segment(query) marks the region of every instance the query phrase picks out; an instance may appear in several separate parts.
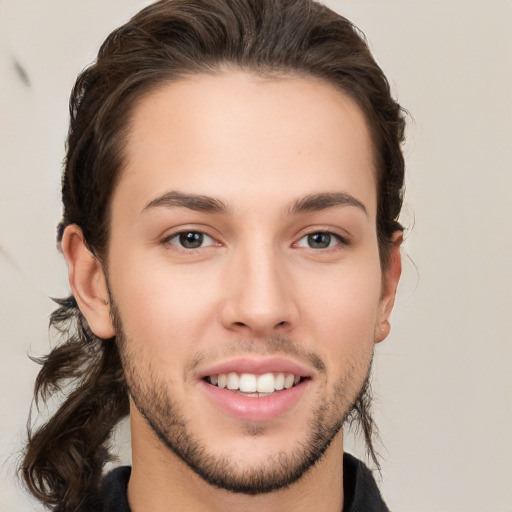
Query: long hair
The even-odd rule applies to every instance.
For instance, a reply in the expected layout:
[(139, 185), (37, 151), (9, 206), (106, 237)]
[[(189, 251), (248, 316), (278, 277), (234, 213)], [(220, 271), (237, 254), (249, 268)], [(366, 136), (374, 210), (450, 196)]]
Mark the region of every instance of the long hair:
[[(217, 72), (226, 66), (272, 76), (290, 74), (323, 79), (351, 97), (364, 112), (372, 137), (377, 183), (377, 233), (382, 268), (386, 267), (393, 233), (402, 229), (398, 219), (402, 204), (404, 161), (401, 149), (405, 123), (402, 109), (392, 97), (387, 80), (372, 56), (362, 34), (350, 21), (312, 0), (162, 0), (143, 9), (127, 23), (110, 34), (100, 48), (96, 61), (78, 76), (70, 100), (70, 122), (62, 186), (63, 218), (58, 228), (58, 242), (68, 224), (79, 224), (91, 252), (104, 264), (108, 248), (110, 203), (114, 189), (122, 174), (128, 125), (135, 103), (161, 85), (184, 77)], [(108, 447), (109, 436), (119, 420), (128, 414), (128, 394), (115, 341), (100, 339), (91, 332), (73, 297), (59, 301), (49, 323), (60, 333), (62, 341), (45, 357), (38, 360), (42, 365), (35, 387), (35, 403), (65, 390), (61, 406), (47, 422), (35, 429), (29, 428), (22, 474), (28, 488), (44, 504), (61, 512), (94, 509), (99, 502), (99, 488), (103, 467), (109, 456)], [(353, 409), (359, 419), (372, 457), (377, 461), (372, 442), (373, 423), (370, 415), (367, 394), (362, 394)]]

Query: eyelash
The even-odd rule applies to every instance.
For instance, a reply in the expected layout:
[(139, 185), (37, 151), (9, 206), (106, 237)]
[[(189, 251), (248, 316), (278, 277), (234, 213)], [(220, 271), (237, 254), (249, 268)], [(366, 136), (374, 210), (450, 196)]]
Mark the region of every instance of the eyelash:
[[(188, 229), (190, 230), (183, 230), (172, 234), (164, 238), (162, 242), (163, 244), (168, 246), (172, 246), (172, 250), (178, 251), (187, 254), (189, 254), (199, 249), (203, 249), (209, 247), (222, 245), (213, 238), (204, 231), (198, 230)], [(197, 247), (184, 247), (183, 242), (180, 238), (189, 235), (198, 235), (202, 238), (201, 242), (201, 246)], [(202, 245), (202, 243), (206, 237), (213, 242), (205, 246)], [(174, 243), (173, 242), (174, 239), (178, 239), (178, 241)], [(177, 244), (181, 243), (181, 245)]]
[[(203, 231), (190, 229), (191, 230), (184, 230), (171, 234), (162, 241), (163, 245), (172, 246), (172, 250), (181, 252), (187, 254), (191, 254), (197, 250), (215, 246), (219, 246), (222, 244)], [(317, 252), (329, 252), (336, 249), (339, 245), (346, 246), (350, 246), (350, 240), (338, 233), (328, 229), (320, 229), (307, 232), (299, 238), (297, 242), (293, 243), (291, 247), (300, 247)], [(311, 247), (299, 245), (301, 241), (316, 235), (327, 235), (334, 238), (337, 242), (335, 245), (331, 246), (332, 239), (329, 239), (329, 245), (326, 247)], [(184, 247), (181, 237), (188, 235), (198, 235), (202, 238), (200, 241), (201, 245), (197, 247)], [(205, 237), (212, 241), (207, 245), (202, 245)], [(178, 241), (173, 242), (174, 238)]]
[[(338, 233), (328, 229), (321, 229), (317, 230), (311, 231), (302, 236), (298, 241), (292, 245), (296, 247), (302, 247), (298, 245), (302, 240), (315, 235), (327, 235), (332, 238), (334, 238), (337, 242), (335, 245), (322, 248), (304, 247), (304, 248), (315, 251), (322, 252), (327, 252), (332, 250), (336, 250), (336, 246), (349, 246), (350, 242), (348, 238), (343, 236)], [(329, 244), (333, 241), (331, 240), (333, 239), (329, 240)]]

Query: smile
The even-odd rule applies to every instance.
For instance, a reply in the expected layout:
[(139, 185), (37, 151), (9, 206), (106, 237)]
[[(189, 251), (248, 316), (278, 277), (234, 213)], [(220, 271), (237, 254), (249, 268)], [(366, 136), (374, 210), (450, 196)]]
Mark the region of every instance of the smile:
[(292, 373), (276, 372), (270, 372), (262, 374), (228, 372), (230, 373), (220, 373), (217, 375), (213, 375), (206, 377), (206, 381), (215, 386), (222, 389), (226, 388), (227, 390), (238, 391), (245, 394), (255, 394), (252, 396), (262, 396), (286, 389), (290, 389), (301, 382), (301, 376)]
[(198, 383), (208, 403), (229, 416), (245, 421), (269, 421), (289, 413), (297, 408), (302, 396), (308, 391), (314, 383), (314, 372), (311, 367), (296, 362), (288, 358), (276, 357), (269, 357), (261, 359), (249, 357), (241, 357), (218, 363), (203, 369), (197, 373)]

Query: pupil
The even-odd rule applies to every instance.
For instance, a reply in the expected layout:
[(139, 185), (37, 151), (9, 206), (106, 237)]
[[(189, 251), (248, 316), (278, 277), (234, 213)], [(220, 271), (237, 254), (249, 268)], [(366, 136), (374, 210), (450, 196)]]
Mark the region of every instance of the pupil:
[(308, 243), (311, 248), (325, 248), (329, 247), (331, 240), (331, 235), (328, 233), (316, 233), (308, 235)]
[(203, 242), (203, 234), (196, 232), (190, 232), (186, 233), (181, 233), (179, 239), (180, 237), (180, 243), (183, 247), (188, 248), (197, 248), (201, 246)]

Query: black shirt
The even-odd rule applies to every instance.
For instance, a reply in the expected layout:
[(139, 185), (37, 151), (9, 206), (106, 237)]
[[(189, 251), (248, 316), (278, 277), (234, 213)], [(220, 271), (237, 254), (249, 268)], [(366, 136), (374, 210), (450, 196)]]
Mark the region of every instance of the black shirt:
[[(344, 477), (344, 507), (342, 512), (390, 512), (383, 500), (370, 470), (361, 462), (349, 454), (345, 453), (343, 461)], [(103, 490), (104, 506), (103, 512), (130, 512), (127, 499), (127, 487), (131, 471), (130, 466), (124, 466), (115, 469), (104, 478), (102, 489)]]

